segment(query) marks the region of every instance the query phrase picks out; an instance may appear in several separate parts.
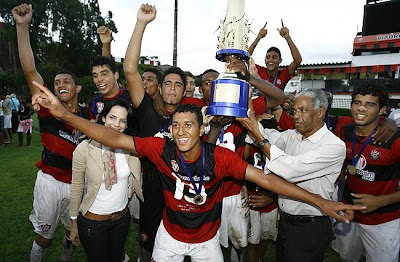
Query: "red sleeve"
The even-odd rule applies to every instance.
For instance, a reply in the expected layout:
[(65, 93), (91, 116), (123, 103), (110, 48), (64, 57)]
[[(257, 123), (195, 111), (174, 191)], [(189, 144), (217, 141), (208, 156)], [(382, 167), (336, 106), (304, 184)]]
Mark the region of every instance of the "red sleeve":
[(266, 109), (265, 97), (264, 96), (260, 96), (252, 100), (253, 106), (254, 112), (255, 110), (255, 115), (260, 115), (264, 113)]
[(337, 122), (335, 130), (333, 130), (333, 133), (337, 136), (343, 140), (344, 138), (344, 128), (346, 125), (353, 124), (354, 122), (353, 118), (348, 116), (338, 116)]
[(184, 97), (181, 102), (180, 104), (193, 104), (198, 106), (201, 107), (205, 106), (205, 103), (203, 99), (191, 97), (190, 98)]
[(244, 180), (245, 173), (248, 163), (246, 162), (239, 156), (235, 153), (225, 148), (217, 146), (214, 151), (215, 163), (215, 174), (218, 176), (230, 176), (238, 180)]
[(154, 163), (158, 163), (153, 161), (157, 161), (162, 154), (163, 148), (165, 143), (165, 139), (160, 138), (156, 137), (149, 137), (143, 138), (137, 137), (133, 137), (136, 151), (138, 155), (139, 158), (143, 157), (147, 157)]
[(44, 107), (40, 107), (40, 110), (38, 111), (37, 112), (39, 118), (49, 116), (53, 117), (52, 116), (52, 115), (48, 109)]
[(295, 128), (292, 117), (287, 114), (286, 112), (282, 112), (282, 114), (278, 123), (278, 125), (283, 131), (291, 129), (295, 129)]
[(267, 72), (266, 68), (261, 66), (257, 64), (256, 63), (256, 67), (258, 71), (258, 73), (260, 77), (261, 78), (268, 81), (269, 78)]

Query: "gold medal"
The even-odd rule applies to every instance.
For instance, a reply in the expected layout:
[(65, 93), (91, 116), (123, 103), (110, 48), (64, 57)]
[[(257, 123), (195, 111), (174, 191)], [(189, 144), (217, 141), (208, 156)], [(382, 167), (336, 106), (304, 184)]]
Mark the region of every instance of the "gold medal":
[(203, 202), (204, 198), (200, 195), (196, 195), (193, 199), (193, 201), (195, 204), (199, 204)]
[(351, 175), (355, 175), (357, 173), (357, 169), (356, 166), (352, 165), (350, 165), (348, 169), (348, 171)]

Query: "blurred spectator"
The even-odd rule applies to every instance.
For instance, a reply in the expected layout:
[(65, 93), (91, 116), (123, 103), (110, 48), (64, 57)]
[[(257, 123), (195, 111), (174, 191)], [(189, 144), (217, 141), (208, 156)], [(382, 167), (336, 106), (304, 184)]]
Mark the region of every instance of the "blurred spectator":
[(15, 93), (12, 93), (11, 95), (11, 99), (12, 117), (11, 121), (12, 123), (12, 133), (16, 133), (19, 123), (18, 113), (19, 109), (20, 102), (19, 101), (17, 98)]

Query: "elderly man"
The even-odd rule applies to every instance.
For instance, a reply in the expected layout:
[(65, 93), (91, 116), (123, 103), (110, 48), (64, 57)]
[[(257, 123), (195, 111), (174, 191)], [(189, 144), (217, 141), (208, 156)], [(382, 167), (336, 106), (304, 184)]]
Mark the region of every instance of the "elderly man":
[[(253, 141), (265, 154), (268, 162), (265, 166), (269, 171), (313, 193), (318, 194), (327, 199), (332, 199), (334, 191), (334, 184), (340, 173), (345, 156), (345, 145), (341, 140), (328, 130), (324, 122), (325, 113), (328, 106), (327, 98), (322, 90), (306, 90), (297, 95), (293, 104), (295, 130), (288, 130), (284, 132), (280, 132), (274, 129), (265, 129), (259, 125), (252, 114), (249, 119), (238, 119), (250, 132)], [(281, 212), (281, 217), (278, 228), (277, 247), (277, 261), (297, 261), (300, 257), (302, 261), (322, 261), (325, 252), (331, 240), (332, 232), (331, 220), (315, 206), (287, 197), (279, 195), (278, 202)], [(307, 241), (303, 241), (305, 235), (307, 235)]]

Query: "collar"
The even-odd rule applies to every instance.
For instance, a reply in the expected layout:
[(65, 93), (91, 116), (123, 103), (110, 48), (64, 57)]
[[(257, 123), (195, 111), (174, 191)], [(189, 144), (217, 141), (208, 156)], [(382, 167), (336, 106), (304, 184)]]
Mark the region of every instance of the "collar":
[[(313, 134), (305, 139), (303, 140), (308, 140), (312, 143), (315, 144), (319, 142), (328, 130), (326, 125), (324, 122), (324, 125), (318, 130)], [(297, 131), (296, 130), (297, 135), (297, 139), (300, 141), (302, 141), (302, 134), (301, 134)]]

